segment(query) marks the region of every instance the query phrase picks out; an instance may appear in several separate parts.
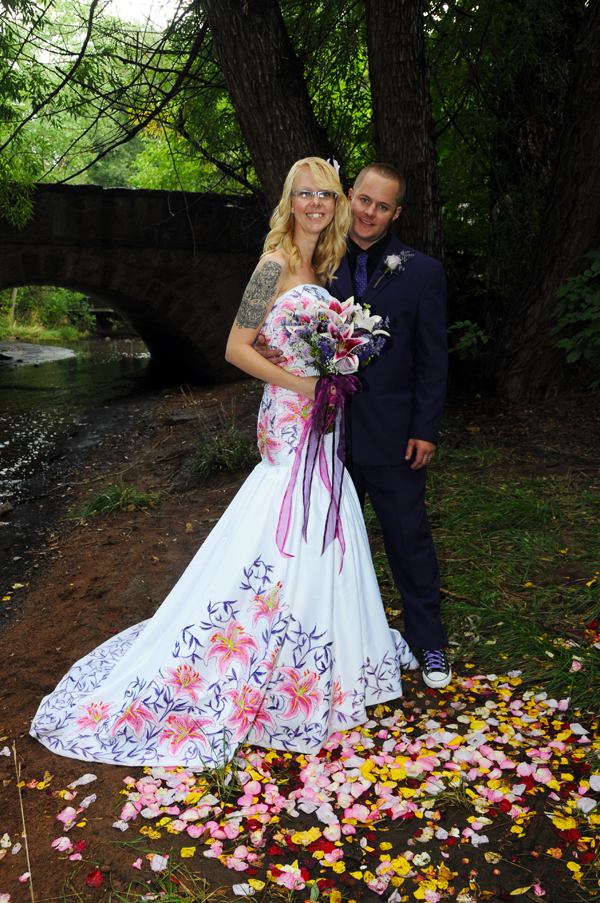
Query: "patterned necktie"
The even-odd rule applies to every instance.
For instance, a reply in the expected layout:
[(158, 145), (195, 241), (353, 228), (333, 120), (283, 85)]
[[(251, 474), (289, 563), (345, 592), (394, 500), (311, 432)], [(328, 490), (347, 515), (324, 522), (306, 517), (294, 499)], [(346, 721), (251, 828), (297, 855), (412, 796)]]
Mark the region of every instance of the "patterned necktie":
[(359, 301), (366, 290), (368, 281), (367, 272), (367, 268), (368, 252), (362, 251), (357, 254), (355, 268), (352, 279), (355, 301)]

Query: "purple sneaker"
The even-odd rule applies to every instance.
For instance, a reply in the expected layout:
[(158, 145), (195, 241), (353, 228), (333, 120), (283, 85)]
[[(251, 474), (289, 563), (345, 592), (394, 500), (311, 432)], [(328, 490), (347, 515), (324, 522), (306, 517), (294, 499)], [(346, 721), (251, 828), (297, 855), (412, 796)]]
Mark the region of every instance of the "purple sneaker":
[(422, 672), (423, 680), (428, 687), (435, 689), (441, 689), (447, 686), (450, 682), (452, 678), (452, 671), (445, 650), (441, 649), (433, 650), (422, 650), (423, 663)]

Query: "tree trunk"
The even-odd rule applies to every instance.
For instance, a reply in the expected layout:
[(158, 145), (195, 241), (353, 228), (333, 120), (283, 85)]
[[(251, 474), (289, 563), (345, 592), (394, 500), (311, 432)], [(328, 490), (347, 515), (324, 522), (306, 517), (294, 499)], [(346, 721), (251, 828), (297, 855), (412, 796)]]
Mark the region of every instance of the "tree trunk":
[(16, 306), (18, 291), (18, 287), (13, 287), (11, 291), (10, 304), (10, 320), (14, 321), (15, 316)]
[(575, 50), (575, 61), (572, 80), (565, 101), (565, 109), (552, 176), (541, 221), (541, 231), (534, 251), (531, 271), (508, 319), (509, 325), (495, 359), (501, 391), (512, 399), (543, 399), (555, 391), (563, 371), (564, 352), (556, 347), (557, 336), (548, 335), (553, 323), (552, 315), (557, 302), (555, 292), (565, 279), (583, 270), (585, 253), (600, 247), (600, 0), (591, 0), (587, 13), (582, 22)]
[(289, 38), (277, 0), (201, 0), (232, 101), (241, 129), (268, 204), (272, 208), (278, 203), (286, 174), (296, 160), (309, 155), (331, 157), (332, 149), (325, 132), (315, 118), (304, 79), (302, 67)]
[(378, 161), (394, 165), (403, 173), (407, 183), (407, 191), (398, 225), (398, 231), (403, 241), (418, 250), (442, 260), (444, 256), (443, 228), (432, 111), (425, 51), (423, 0), (366, 0), (367, 37), (373, 113), (375, 149)]

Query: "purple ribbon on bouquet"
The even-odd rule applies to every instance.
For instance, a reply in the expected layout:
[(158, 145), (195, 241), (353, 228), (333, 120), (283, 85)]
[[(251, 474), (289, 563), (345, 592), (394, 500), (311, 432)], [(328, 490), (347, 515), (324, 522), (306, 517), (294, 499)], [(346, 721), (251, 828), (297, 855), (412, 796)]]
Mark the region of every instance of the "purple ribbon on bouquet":
[[(346, 396), (363, 390), (357, 377), (352, 375), (321, 376), (316, 387), (314, 404), (303, 431), (297, 448), (290, 478), (282, 504), (276, 534), (276, 540), (280, 553), (286, 557), (294, 557), (284, 549), (290, 526), (293, 494), (301, 462), (304, 446), (307, 445), (303, 479), (303, 497), (304, 517), (302, 535), (306, 542), (310, 505), (310, 494), (314, 470), (318, 459), (321, 479), (330, 493), (330, 501), (324, 529), (322, 554), (335, 538), (339, 539), (343, 557), (345, 547), (340, 510), (345, 454), (344, 406)], [(332, 474), (330, 480), (323, 439), (330, 431), (333, 435)], [(335, 395), (331, 394), (335, 387)]]

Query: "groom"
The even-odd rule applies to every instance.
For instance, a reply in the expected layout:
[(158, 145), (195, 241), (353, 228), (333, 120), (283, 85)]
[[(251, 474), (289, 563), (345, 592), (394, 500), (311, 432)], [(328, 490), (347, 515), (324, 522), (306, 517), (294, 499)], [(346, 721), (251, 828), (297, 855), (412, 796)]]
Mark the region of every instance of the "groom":
[[(359, 376), (364, 391), (346, 398), (346, 463), (362, 503), (367, 492), (382, 527), (385, 548), (395, 582), (402, 596), (406, 641), (422, 650), (423, 680), (429, 687), (444, 688), (453, 677), (444, 648), (448, 641), (440, 616), (440, 575), (424, 503), (427, 465), (435, 455), (445, 394), (447, 363), (445, 311), (446, 292), (444, 271), (440, 262), (404, 245), (388, 231), (400, 213), (405, 184), (403, 176), (391, 165), (375, 163), (363, 168), (349, 194), (352, 218), (347, 251), (328, 290), (342, 301), (351, 296), (390, 321), (390, 336), (381, 355)], [(281, 360), (280, 352), (257, 341), (257, 350), (277, 363)]]
[(438, 439), (446, 386), (447, 358), (445, 311), (446, 290), (443, 266), (436, 260), (406, 246), (388, 231), (399, 215), (405, 188), (404, 178), (393, 166), (376, 163), (363, 168), (349, 194), (352, 216), (347, 252), (328, 290), (342, 301), (354, 294), (355, 299), (390, 321), (390, 336), (381, 355), (360, 375), (363, 392), (347, 398), (347, 465), (361, 501), (367, 492), (382, 528), (385, 548), (395, 582), (402, 596), (406, 642), (422, 650), (424, 683), (433, 688), (442, 688), (450, 682), (452, 674), (444, 649), (448, 641), (440, 616), (440, 575), (424, 503), (427, 463), (433, 459)]

